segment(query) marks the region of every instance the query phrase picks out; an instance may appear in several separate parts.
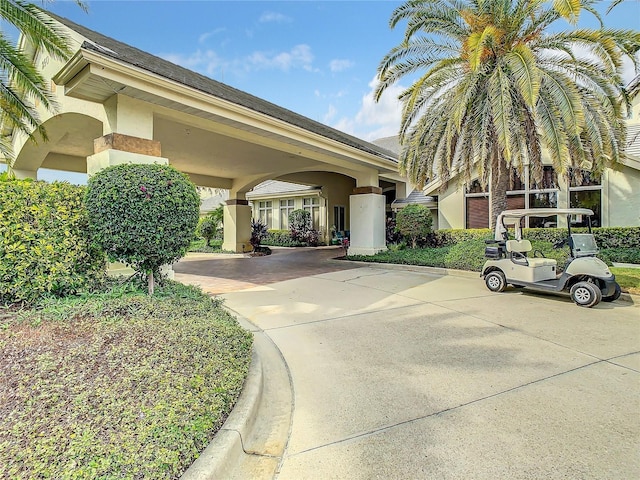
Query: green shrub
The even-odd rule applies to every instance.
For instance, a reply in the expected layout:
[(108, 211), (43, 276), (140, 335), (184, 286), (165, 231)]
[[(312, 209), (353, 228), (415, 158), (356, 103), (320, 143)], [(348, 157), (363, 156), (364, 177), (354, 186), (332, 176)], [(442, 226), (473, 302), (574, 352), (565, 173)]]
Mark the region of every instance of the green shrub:
[[(601, 227), (592, 229), (597, 243), (600, 249), (619, 248), (640, 248), (640, 227)], [(462, 241), (477, 239), (490, 239), (494, 237), (493, 231), (489, 229), (443, 229), (435, 231), (428, 236), (428, 246), (433, 247), (453, 245)], [(528, 228), (523, 230), (523, 237), (532, 241), (539, 240), (554, 243), (567, 237), (567, 228)], [(588, 229), (580, 227), (581, 228), (572, 228), (572, 232), (583, 233)], [(513, 232), (512, 227), (509, 232)]]
[(31, 304), (46, 295), (61, 296), (72, 294), (92, 287), (103, 279), (106, 266), (104, 254), (90, 244), (87, 212), (82, 201), (85, 189), (65, 182), (50, 183), (30, 181), (0, 181), (0, 303), (26, 302)]
[(312, 229), (312, 224), (311, 215), (309, 211), (302, 209), (296, 209), (290, 213), (288, 218), (290, 235), (293, 240), (305, 242), (308, 231)]
[(640, 227), (603, 227), (593, 229), (594, 235), (597, 243), (600, 249), (631, 248), (640, 249)]
[(290, 236), (294, 241), (299, 242), (305, 245), (314, 246), (318, 245), (320, 233), (314, 229), (310, 212), (303, 209), (297, 209), (290, 213), (288, 218), (289, 222), (289, 226)]
[(423, 205), (414, 204), (410, 204), (400, 210), (397, 214), (395, 219), (396, 223), (396, 231), (406, 238), (410, 240), (412, 248), (416, 248), (418, 239), (423, 238), (430, 234), (433, 221), (431, 211)]
[(427, 246), (432, 247), (451, 246), (463, 241), (472, 240), (483, 240), (493, 238), (493, 232), (489, 229), (445, 229), (441, 230), (437, 230), (427, 236)]
[(277, 230), (273, 229), (268, 231), (267, 237), (262, 241), (262, 245), (276, 246), (289, 247), (293, 247), (306, 246), (306, 243), (301, 241), (295, 240), (291, 237), (291, 234), (289, 230)]
[(0, 385), (11, 385), (9, 401), (0, 403), (0, 478), (111, 479), (143, 479), (178, 478), (200, 454), (224, 422), (241, 392), (251, 359), (251, 337), (218, 302), (194, 288), (168, 282), (152, 298), (130, 287), (70, 301), (52, 302), (19, 318), (4, 319), (0, 331), (1, 357)]
[(484, 253), (486, 245), (483, 240), (474, 239), (461, 241), (449, 247), (444, 259), (444, 265), (446, 268), (462, 270), (480, 271), (486, 260)]
[(199, 220), (197, 231), (198, 235), (206, 240), (207, 246), (211, 246), (211, 241), (215, 238), (219, 238), (221, 235), (223, 227), (223, 215), (224, 217), (223, 208), (225, 208), (221, 205)]
[(450, 247), (442, 247), (440, 248), (426, 248), (386, 250), (375, 255), (350, 255), (346, 259), (357, 261), (398, 264), (430, 266), (435, 267), (445, 267), (445, 259)]
[(154, 278), (162, 265), (173, 263), (183, 256), (193, 238), (199, 215), (200, 200), (195, 188), (186, 176), (171, 166), (154, 164), (123, 164), (104, 169), (89, 179), (86, 200), (92, 234), (95, 241), (104, 249), (110, 260), (124, 263), (147, 276), (149, 283), (149, 293), (153, 294)]
[(640, 264), (640, 248), (608, 248), (600, 250), (599, 257), (609, 264), (614, 262), (619, 263), (623, 263)]

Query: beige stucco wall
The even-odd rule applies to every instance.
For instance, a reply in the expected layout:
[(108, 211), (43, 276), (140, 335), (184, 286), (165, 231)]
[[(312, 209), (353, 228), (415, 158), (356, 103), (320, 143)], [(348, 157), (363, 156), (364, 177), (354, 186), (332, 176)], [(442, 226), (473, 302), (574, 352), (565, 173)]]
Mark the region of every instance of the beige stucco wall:
[(606, 226), (640, 226), (640, 171), (636, 169), (624, 166), (620, 171), (609, 170), (606, 175), (606, 187), (603, 192), (603, 209), (608, 210), (608, 215), (605, 216)]
[(464, 213), (464, 198), (463, 187), (457, 184), (457, 182), (451, 182), (443, 193), (438, 196), (438, 220), (437, 224), (439, 229), (460, 229), (465, 228)]
[(257, 219), (259, 215), (258, 205), (260, 201), (272, 201), (272, 229), (285, 229), (280, 223), (280, 200), (294, 199), (294, 209), (303, 209), (303, 198), (314, 197), (319, 198), (320, 208), (320, 228), (323, 242), (329, 242), (331, 225), (335, 225), (334, 212), (334, 206), (343, 206), (345, 210), (345, 229), (349, 230), (350, 220), (349, 209), (349, 199), (355, 185), (355, 180), (346, 176), (329, 172), (300, 172), (282, 177), (277, 180), (321, 186), (321, 191), (313, 190), (284, 194), (278, 194), (259, 196), (247, 195), (252, 207), (252, 216)]
[(356, 184), (355, 180), (347, 176), (330, 172), (300, 172), (302, 173), (291, 174), (278, 179), (285, 181), (293, 181), (313, 185), (321, 185), (323, 196), (328, 200), (326, 216), (327, 214), (327, 231), (335, 224), (334, 213), (334, 206), (345, 206), (345, 228), (349, 230), (350, 221), (349, 206), (349, 199)]

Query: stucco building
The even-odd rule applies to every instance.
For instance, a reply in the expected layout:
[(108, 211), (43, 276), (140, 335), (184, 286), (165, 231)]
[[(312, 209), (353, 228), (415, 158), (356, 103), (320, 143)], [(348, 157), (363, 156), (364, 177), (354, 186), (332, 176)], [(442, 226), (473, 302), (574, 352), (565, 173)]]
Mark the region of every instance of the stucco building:
[(224, 250), (239, 251), (249, 244), (251, 211), (246, 194), (266, 180), (279, 180), (308, 185), (322, 185), (324, 194), (329, 194), (329, 215), (317, 222), (333, 222), (334, 206), (345, 206), (345, 221), (351, 232), (350, 253), (372, 254), (385, 249), (385, 214), (388, 196), (406, 198), (406, 181), (397, 173), (397, 156), (384, 148), (337, 130), (106, 36), (63, 18), (50, 14), (72, 38), (74, 55), (67, 61), (60, 61), (20, 39), (21, 45), (31, 56), (48, 83), (59, 107), (55, 114), (40, 108), (40, 115), (49, 137), (47, 142), (34, 143), (18, 132), (11, 132), (15, 159), (10, 168), (18, 178), (36, 178), (40, 168), (92, 174), (106, 167), (123, 163), (167, 163), (188, 175), (197, 186), (228, 190), (224, 208)]

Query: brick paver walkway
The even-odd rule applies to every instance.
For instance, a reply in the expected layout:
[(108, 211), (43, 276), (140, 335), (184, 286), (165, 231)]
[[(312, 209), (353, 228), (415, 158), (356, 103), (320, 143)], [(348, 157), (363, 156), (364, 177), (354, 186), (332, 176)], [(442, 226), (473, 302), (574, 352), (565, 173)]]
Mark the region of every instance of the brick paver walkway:
[(233, 255), (206, 255), (187, 257), (174, 265), (175, 279), (186, 284), (198, 285), (206, 292), (212, 294), (219, 294), (231, 292), (282, 281), (357, 267), (347, 262), (329, 261), (344, 255), (344, 249), (340, 247), (320, 247), (316, 248), (273, 248), (270, 256), (252, 257)]

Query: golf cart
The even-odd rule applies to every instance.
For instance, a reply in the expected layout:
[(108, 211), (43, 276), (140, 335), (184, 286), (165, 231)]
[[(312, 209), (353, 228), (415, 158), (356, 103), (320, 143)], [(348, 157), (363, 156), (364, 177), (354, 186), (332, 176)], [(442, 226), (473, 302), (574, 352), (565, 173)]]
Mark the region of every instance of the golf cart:
[[(592, 210), (580, 208), (561, 209), (549, 208), (534, 208), (532, 209), (506, 210), (497, 217), (494, 240), (486, 240), (485, 256), (487, 259), (481, 273), (489, 290), (496, 292), (502, 292), (508, 284), (518, 288), (524, 287), (546, 292), (569, 292), (572, 300), (579, 306), (592, 307), (601, 301), (612, 302), (620, 297), (620, 288), (606, 264), (596, 257), (598, 250), (591, 228), (590, 218), (593, 214)], [(533, 251), (530, 241), (522, 238), (523, 225), (526, 217), (544, 218), (559, 215), (566, 215), (568, 232), (566, 239), (554, 244), (554, 248), (560, 248), (568, 244), (570, 254), (562, 274), (557, 274), (557, 263), (555, 259), (545, 258), (540, 251)], [(579, 219), (587, 224), (588, 233), (573, 233), (571, 229), (573, 219)], [(513, 227), (514, 239), (509, 239), (509, 226)]]

